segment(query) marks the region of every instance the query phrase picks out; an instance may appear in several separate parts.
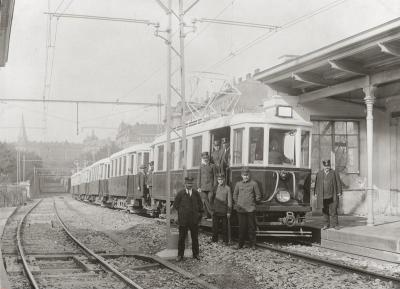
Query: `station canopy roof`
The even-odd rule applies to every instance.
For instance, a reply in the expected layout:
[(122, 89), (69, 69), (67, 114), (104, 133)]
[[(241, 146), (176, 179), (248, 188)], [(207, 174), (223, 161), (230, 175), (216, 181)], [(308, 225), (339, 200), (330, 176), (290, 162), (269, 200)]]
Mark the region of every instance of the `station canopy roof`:
[(363, 103), (364, 94), (362, 89), (371, 85), (376, 86), (375, 95), (377, 99), (376, 106), (383, 105), (384, 98), (400, 94), (400, 17), (393, 20), (345, 39), (265, 70), (255, 74), (254, 78), (266, 84), (278, 92), (300, 97), (300, 104), (328, 97), (348, 102)]

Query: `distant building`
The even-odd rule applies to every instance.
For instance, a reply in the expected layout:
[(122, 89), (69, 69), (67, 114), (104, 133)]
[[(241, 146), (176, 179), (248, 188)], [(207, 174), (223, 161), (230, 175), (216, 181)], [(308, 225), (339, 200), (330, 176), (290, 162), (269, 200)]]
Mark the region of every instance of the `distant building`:
[(116, 143), (118, 147), (125, 148), (135, 144), (152, 142), (156, 136), (160, 133), (160, 126), (156, 124), (141, 124), (137, 123), (133, 125), (126, 123), (122, 121), (118, 128), (116, 139)]
[(88, 154), (92, 155), (92, 159), (89, 161), (95, 161), (95, 156), (102, 148), (111, 146), (111, 142), (113, 142), (109, 139), (99, 139), (95, 134), (93, 129), (91, 135), (89, 135), (83, 140), (83, 144), (84, 146), (82, 152), (84, 154)]

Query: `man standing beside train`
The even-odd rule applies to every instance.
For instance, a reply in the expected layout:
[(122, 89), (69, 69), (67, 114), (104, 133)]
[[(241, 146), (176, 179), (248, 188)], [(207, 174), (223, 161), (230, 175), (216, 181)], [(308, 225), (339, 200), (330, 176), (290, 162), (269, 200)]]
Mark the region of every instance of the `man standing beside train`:
[(225, 175), (226, 180), (225, 180), (227, 185), (229, 182), (229, 172), (228, 172), (230, 160), (230, 152), (229, 139), (227, 138), (223, 138), (221, 139), (222, 145), (222, 164), (221, 162), (222, 167), (222, 171), (221, 173)]
[(142, 164), (143, 165), (140, 165), (138, 173), (136, 176), (137, 191), (141, 193), (142, 195), (142, 206), (143, 208), (147, 207), (147, 195), (146, 178), (146, 165)]
[(318, 172), (316, 176), (315, 185), (314, 196), (317, 196), (317, 207), (322, 209), (323, 214), (325, 223), (322, 229), (325, 230), (329, 228), (339, 229), (338, 224), (338, 217), (337, 210), (339, 201), (339, 197), (342, 193), (342, 186), (339, 174), (331, 168), (331, 164), (330, 160), (322, 160), (323, 169)]
[(244, 167), (241, 172), (242, 181), (237, 182), (234, 190), (233, 197), (238, 217), (239, 225), (239, 240), (238, 249), (241, 249), (243, 247), (246, 234), (247, 232), (249, 239), (251, 248), (255, 250), (256, 236), (256, 228), (255, 215), (256, 205), (261, 199), (261, 194), (257, 183), (250, 179), (250, 172), (248, 167)]
[(182, 261), (184, 256), (185, 245), (185, 241), (188, 230), (190, 230), (192, 242), (192, 246), (193, 258), (199, 259), (198, 227), (198, 225), (202, 217), (203, 209), (202, 201), (199, 194), (197, 190), (193, 189), (193, 178), (189, 177), (185, 177), (185, 188), (178, 192), (175, 198), (173, 206), (178, 212), (179, 235), (178, 248), (178, 254), (177, 261)]
[(153, 177), (154, 167), (154, 161), (150, 161), (149, 164), (149, 169), (147, 173), (146, 181), (146, 185), (148, 190), (148, 198), (150, 199), (146, 201), (151, 204), (152, 209), (154, 204), (151, 202), (153, 202), (152, 195)]
[(210, 204), (212, 195), (212, 189), (217, 185), (216, 178), (216, 169), (215, 165), (210, 163), (209, 156), (208, 152), (203, 152), (201, 155), (201, 164), (199, 168), (198, 177), (198, 184), (197, 182), (198, 191), (200, 192), (202, 201), (206, 211), (206, 217), (211, 219), (211, 208)]

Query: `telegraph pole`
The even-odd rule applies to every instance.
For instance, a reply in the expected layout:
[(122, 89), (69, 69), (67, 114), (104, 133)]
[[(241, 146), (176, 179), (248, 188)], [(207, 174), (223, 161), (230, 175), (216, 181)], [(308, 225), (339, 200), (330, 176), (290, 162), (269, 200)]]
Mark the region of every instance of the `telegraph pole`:
[(166, 145), (167, 157), (166, 166), (167, 164), (166, 177), (166, 219), (167, 223), (166, 236), (167, 243), (171, 237), (170, 222), (170, 205), (171, 183), (171, 146), (170, 140), (171, 138), (171, 77), (171, 61), (172, 63), (171, 54), (172, 36), (171, 32), (172, 26), (172, 11), (171, 13), (172, 5), (172, 0), (168, 0), (168, 12), (167, 10), (168, 17), (167, 38), (167, 87), (166, 112), (167, 140)]
[(182, 106), (181, 129), (182, 127), (182, 147), (181, 149), (183, 153), (183, 162), (182, 166), (183, 170), (183, 178), (187, 177), (187, 146), (186, 141), (187, 143), (186, 134), (186, 110), (185, 87), (185, 70), (184, 47), (184, 41), (185, 37), (184, 26), (184, 21), (183, 0), (179, 0), (179, 26), (180, 48), (180, 61), (181, 83), (181, 89), (180, 93)]

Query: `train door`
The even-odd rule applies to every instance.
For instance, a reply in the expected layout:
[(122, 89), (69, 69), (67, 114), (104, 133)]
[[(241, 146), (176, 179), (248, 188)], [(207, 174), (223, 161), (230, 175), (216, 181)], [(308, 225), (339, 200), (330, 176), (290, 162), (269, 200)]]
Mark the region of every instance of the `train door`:
[(219, 172), (225, 175), (227, 183), (230, 183), (230, 174), (229, 170), (230, 158), (230, 126), (223, 127), (210, 131), (210, 145), (211, 159), (217, 166)]

